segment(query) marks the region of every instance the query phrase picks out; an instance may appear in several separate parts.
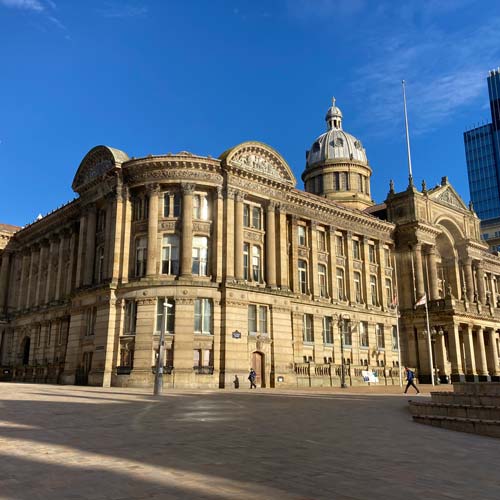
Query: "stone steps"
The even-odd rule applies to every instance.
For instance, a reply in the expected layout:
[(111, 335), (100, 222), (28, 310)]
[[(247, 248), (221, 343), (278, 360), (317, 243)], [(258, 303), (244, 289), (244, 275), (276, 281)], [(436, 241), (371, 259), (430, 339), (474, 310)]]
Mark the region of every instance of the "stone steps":
[(491, 395), (500, 397), (500, 382), (488, 382), (486, 383), (455, 383), (453, 386), (454, 393), (458, 394), (481, 395)]
[(413, 416), (431, 416), (456, 417), (470, 419), (492, 420), (496, 420), (500, 421), (500, 406), (480, 405), (458, 404), (447, 404), (430, 402), (410, 401), (410, 411)]
[(471, 433), (493, 437), (500, 438), (500, 420), (495, 420), (475, 419), (455, 417), (438, 416), (430, 415), (414, 415), (413, 420), (419, 423), (457, 431)]
[(497, 395), (485, 393), (467, 394), (463, 393), (447, 392), (431, 392), (432, 403), (449, 404), (468, 405), (477, 406), (483, 405), (490, 406), (500, 406), (500, 395)]

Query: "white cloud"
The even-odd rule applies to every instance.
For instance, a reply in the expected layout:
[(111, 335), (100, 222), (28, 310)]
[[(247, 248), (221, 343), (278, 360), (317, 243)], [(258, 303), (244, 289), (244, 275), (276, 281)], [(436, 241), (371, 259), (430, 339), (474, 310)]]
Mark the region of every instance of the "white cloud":
[(6, 7), (32, 11), (41, 12), (45, 10), (45, 6), (38, 0), (0, 0), (0, 4)]

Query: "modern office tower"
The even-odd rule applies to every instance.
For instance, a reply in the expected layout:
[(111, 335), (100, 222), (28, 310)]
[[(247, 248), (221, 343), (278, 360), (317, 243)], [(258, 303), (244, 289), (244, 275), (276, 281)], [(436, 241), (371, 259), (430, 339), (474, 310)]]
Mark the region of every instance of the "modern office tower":
[(500, 69), (490, 71), (487, 79), (491, 114), (491, 122), (464, 132), (464, 140), (470, 192), (474, 208), (482, 221), (481, 226), (482, 238), (487, 241), (491, 249), (496, 251), (500, 250)]

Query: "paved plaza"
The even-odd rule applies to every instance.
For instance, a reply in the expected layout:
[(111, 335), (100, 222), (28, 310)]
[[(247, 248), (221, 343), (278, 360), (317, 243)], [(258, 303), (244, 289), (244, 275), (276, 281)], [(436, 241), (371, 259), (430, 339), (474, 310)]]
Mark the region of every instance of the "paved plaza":
[(398, 387), (386, 391), (377, 388), (301, 391), (256, 390), (208, 391), (174, 391), (155, 398), (146, 391), (87, 387), (10, 384), (0, 383), (0, 499), (200, 499), (221, 500), (294, 499), (298, 500), (437, 499), (498, 500), (500, 496), (500, 440), (413, 424), (407, 406), (408, 396), (400, 395)]

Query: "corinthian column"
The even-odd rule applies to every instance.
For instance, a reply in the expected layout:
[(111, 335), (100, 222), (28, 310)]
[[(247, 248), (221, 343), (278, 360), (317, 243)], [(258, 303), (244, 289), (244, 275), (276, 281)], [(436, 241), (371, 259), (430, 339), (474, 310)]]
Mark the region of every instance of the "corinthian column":
[(276, 235), (275, 212), (276, 206), (274, 202), (269, 202), (267, 206), (267, 210), (266, 214), (267, 218), (266, 223), (266, 277), (267, 285), (272, 288), (276, 288), (277, 284), (276, 277)]
[(479, 375), (486, 376), (488, 375), (488, 368), (487, 363), (483, 328), (479, 327), (477, 331), (477, 342), (475, 348), (477, 348), (479, 356), (477, 356), (478, 360), (477, 366), (477, 370)]
[(58, 262), (56, 283), (55, 290), (55, 300), (60, 300), (63, 292), (64, 284), (64, 251), (68, 237), (67, 233), (65, 232), (60, 234), (59, 244), (58, 251)]
[(32, 287), (34, 271), (35, 261), (35, 247), (32, 246), (30, 249), (29, 262), (30, 262), (29, 267), (27, 286), (26, 301), (26, 302), (25, 308), (29, 308), (31, 304), (31, 300), (30, 300), (32, 293), (31, 291)]
[(436, 251), (435, 247), (430, 247), (428, 250), (428, 269), (430, 300), (435, 300), (439, 299), (438, 282), (438, 275), (436, 259)]
[(474, 289), (472, 269), (472, 260), (469, 256), (463, 260), (463, 266), (465, 277), (465, 281), (467, 300), (470, 302), (472, 302), (474, 298)]
[(96, 207), (94, 206), (89, 208), (87, 216), (87, 228), (85, 244), (85, 259), (84, 278), (83, 285), (91, 285), (93, 281), (94, 268), (95, 248), (96, 224)]
[(46, 264), (48, 252), (48, 242), (45, 240), (40, 243), (39, 261), (38, 268), (38, 278), (36, 286), (34, 305), (37, 306), (41, 305), (43, 303), (45, 296), (45, 289), (43, 288), (45, 284), (43, 273), (44, 269), (46, 268)]
[(486, 302), (485, 286), (484, 279), (484, 270), (483, 266), (481, 262), (477, 262), (475, 269), (476, 275), (476, 279), (478, 294), (478, 300), (481, 304), (485, 304)]
[(182, 192), (183, 196), (182, 201), (182, 229), (181, 252), (181, 278), (190, 278), (192, 275), (192, 251), (193, 229), (193, 194), (195, 187), (193, 184), (184, 184), (182, 187)]
[(9, 273), (10, 253), (4, 250), (2, 254), (1, 260), (0, 277), (0, 315), (2, 315), (4, 311), (6, 306), (7, 292), (7, 288), (9, 280)]
[(149, 188), (149, 200), (148, 223), (148, 238), (147, 257), (146, 276), (156, 276), (156, 270), (158, 247), (157, 243), (158, 237), (158, 204), (159, 188), (156, 184)]
[(418, 300), (423, 296), (425, 292), (424, 285), (424, 281), (422, 259), (422, 251), (421, 244), (417, 243), (413, 248), (414, 255), (415, 275), (417, 299)]
[(497, 349), (497, 332), (492, 328), (487, 331), (488, 337), (488, 366), (489, 372), (492, 377), (498, 377), (500, 374), (499, 359)]
[(235, 215), (234, 232), (235, 252), (234, 256), (235, 260), (235, 276), (236, 280), (243, 280), (243, 207), (244, 193), (237, 192), (235, 198)]

